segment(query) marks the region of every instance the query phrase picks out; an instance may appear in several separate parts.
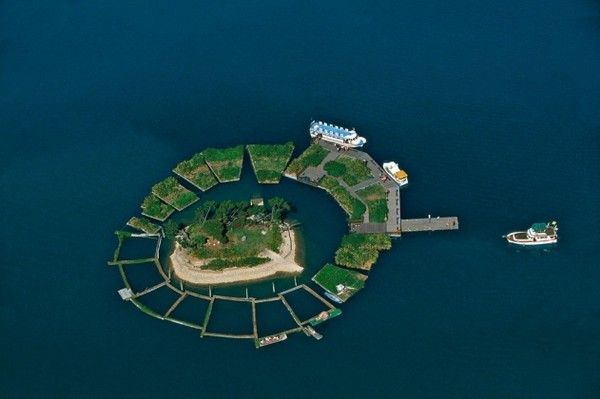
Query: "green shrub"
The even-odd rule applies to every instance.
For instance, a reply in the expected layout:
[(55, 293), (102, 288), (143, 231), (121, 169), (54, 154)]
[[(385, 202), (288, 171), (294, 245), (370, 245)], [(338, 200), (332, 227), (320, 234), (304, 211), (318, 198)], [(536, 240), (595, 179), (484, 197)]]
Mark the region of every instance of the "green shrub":
[(291, 174), (298, 175), (308, 167), (311, 166), (316, 166), (320, 165), (330, 151), (321, 146), (316, 144), (311, 144), (300, 156), (292, 161), (289, 166), (287, 171)]

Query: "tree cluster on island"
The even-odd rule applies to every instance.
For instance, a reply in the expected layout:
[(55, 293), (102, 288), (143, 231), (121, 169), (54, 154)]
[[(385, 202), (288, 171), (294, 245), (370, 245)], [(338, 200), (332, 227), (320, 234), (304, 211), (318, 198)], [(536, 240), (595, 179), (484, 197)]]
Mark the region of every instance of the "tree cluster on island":
[(200, 259), (212, 259), (210, 263), (215, 269), (236, 266), (252, 266), (266, 262), (268, 258), (258, 256), (263, 250), (269, 249), (277, 253), (283, 241), (282, 232), (282, 224), (286, 214), (291, 209), (291, 205), (284, 199), (279, 197), (273, 197), (267, 201), (266, 206), (253, 204), (249, 201), (206, 201), (199, 206), (194, 214), (192, 222), (186, 225), (180, 225), (170, 219), (164, 225), (165, 236), (170, 239), (174, 239), (193, 256)]

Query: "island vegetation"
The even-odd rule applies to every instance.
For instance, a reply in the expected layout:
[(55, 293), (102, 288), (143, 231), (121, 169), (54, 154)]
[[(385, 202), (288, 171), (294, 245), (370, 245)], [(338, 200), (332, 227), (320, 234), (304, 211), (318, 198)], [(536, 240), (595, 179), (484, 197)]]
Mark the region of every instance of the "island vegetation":
[(152, 194), (171, 206), (180, 211), (186, 208), (197, 201), (199, 199), (197, 195), (184, 187), (173, 177), (169, 177), (152, 186)]
[(381, 183), (377, 183), (358, 191), (357, 193), (367, 204), (369, 215), (369, 221), (373, 223), (383, 223), (387, 221), (388, 215), (387, 190)]
[(237, 145), (239, 146), (224, 148), (208, 148), (202, 152), (205, 161), (220, 183), (236, 181), (240, 179), (243, 164), (244, 152), (244, 145)]
[(217, 180), (211, 171), (205, 160), (203, 153), (197, 153), (191, 159), (180, 162), (173, 170), (173, 172), (193, 185), (203, 191), (205, 191), (218, 184)]
[(336, 159), (328, 162), (323, 166), (324, 170), (331, 176), (342, 179), (348, 186), (353, 186), (358, 184), (363, 181), (373, 178), (373, 177), (369, 169), (363, 160), (352, 158), (345, 156), (341, 156)]
[(175, 210), (173, 207), (161, 201), (159, 198), (152, 194), (147, 195), (141, 204), (142, 214), (143, 215), (161, 222), (164, 222)]
[(329, 176), (325, 176), (320, 180), (319, 184), (322, 188), (326, 189), (340, 205), (349, 216), (350, 221), (362, 221), (363, 216), (366, 211), (366, 206), (358, 199), (352, 196), (349, 191), (338, 182), (336, 178)]
[(291, 175), (297, 176), (301, 173), (307, 168), (311, 166), (315, 167), (321, 164), (325, 158), (329, 153), (327, 149), (320, 145), (316, 144), (311, 144), (300, 156), (291, 161), (288, 167), (286, 172)]
[(366, 270), (370, 270), (372, 266), (377, 260), (381, 250), (389, 250), (391, 247), (391, 238), (386, 234), (379, 233), (375, 234), (355, 234), (345, 235), (342, 240), (341, 247), (336, 251), (335, 260), (337, 264), (351, 268)]
[(127, 225), (131, 227), (142, 231), (148, 234), (157, 234), (160, 230), (160, 226), (150, 222), (147, 218), (131, 217), (127, 223)]
[(263, 145), (255, 144), (247, 145), (247, 149), (250, 156), (251, 162), (258, 182), (262, 184), (278, 184), (283, 173), (290, 159), (294, 149), (294, 145), (291, 141), (284, 144)]
[[(182, 277), (189, 276), (188, 281), (200, 284), (208, 279), (214, 284), (218, 284), (220, 280), (213, 275), (201, 274), (207, 271), (224, 271), (228, 269), (245, 269), (265, 266), (257, 274), (262, 278), (280, 273), (298, 273), (303, 269), (295, 263), (294, 234), (283, 221), (286, 214), (291, 208), (290, 204), (282, 198), (275, 197), (267, 200), (267, 206), (255, 205), (248, 201), (206, 201), (196, 210), (192, 222), (186, 225), (178, 226), (174, 223), (167, 222), (164, 227), (166, 238), (175, 238), (176, 244), (175, 251), (171, 257), (176, 273)], [(241, 272), (237, 270), (238, 277), (225, 276), (227, 283), (252, 280), (256, 277), (252, 272)]]
[(337, 296), (340, 300), (345, 301), (359, 291), (364, 288), (367, 275), (330, 264), (327, 264), (311, 279), (317, 284), (330, 293)]

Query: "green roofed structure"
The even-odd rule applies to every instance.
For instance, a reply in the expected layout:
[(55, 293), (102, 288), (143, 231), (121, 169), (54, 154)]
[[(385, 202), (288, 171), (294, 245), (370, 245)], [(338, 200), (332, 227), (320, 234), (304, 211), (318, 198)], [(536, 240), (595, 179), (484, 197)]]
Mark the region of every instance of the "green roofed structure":
[(343, 268), (331, 264), (327, 264), (311, 279), (328, 292), (338, 298), (343, 302), (364, 288), (365, 283), (367, 276), (361, 273)]

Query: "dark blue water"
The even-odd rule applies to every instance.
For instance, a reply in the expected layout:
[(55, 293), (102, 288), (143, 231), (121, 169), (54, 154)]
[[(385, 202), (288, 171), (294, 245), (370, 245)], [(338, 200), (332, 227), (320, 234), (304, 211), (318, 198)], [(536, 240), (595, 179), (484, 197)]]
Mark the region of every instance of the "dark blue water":
[[(600, 4), (590, 0), (512, 1), (357, 2), (222, 2), (211, 6), (191, 2), (48, 2), (0, 1), (0, 246), (2, 284), (0, 291), (0, 396), (8, 398), (173, 397), (222, 396), (255, 397), (369, 396), (426, 398), (591, 398), (600, 396), (600, 266), (598, 260), (600, 105)], [(312, 116), (355, 127), (369, 139), (367, 150), (378, 160), (395, 159), (410, 173), (411, 185), (403, 194), (403, 215), (452, 214), (461, 216), (460, 232), (404, 236), (382, 257), (369, 277), (367, 289), (343, 307), (344, 315), (319, 329), (326, 336), (320, 343), (297, 334), (283, 344), (256, 351), (250, 343), (199, 338), (193, 330), (154, 320), (122, 302), (114, 292), (122, 286), (117, 272), (105, 265), (117, 242), (111, 233), (137, 212), (140, 200), (178, 161), (207, 146), (292, 140), (306, 146), (307, 124)], [(308, 256), (329, 259), (345, 220), (337, 207), (307, 200), (321, 194), (296, 194), (292, 200), (305, 215)], [(552, 218), (560, 221), (561, 244), (548, 252), (509, 248), (500, 237), (508, 231)], [(253, 195), (254, 185), (241, 182), (240, 195)]]

